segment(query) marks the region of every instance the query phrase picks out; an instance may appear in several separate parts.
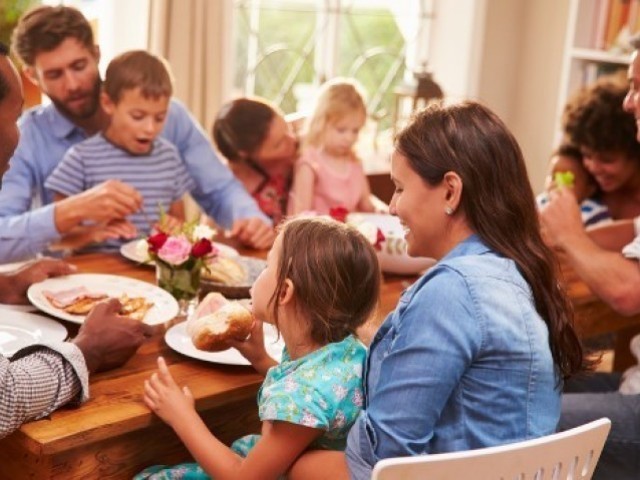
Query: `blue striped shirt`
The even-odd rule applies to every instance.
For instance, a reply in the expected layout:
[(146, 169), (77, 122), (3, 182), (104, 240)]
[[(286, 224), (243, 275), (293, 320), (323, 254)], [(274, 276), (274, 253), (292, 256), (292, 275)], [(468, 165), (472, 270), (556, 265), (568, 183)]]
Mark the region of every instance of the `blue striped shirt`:
[[(70, 147), (88, 138), (86, 133), (67, 118), (52, 103), (32, 108), (24, 113), (19, 122), (20, 142), (10, 162), (10, 167), (3, 177), (0, 192), (0, 260), (6, 262), (29, 258), (46, 249), (49, 244), (60, 239), (61, 235), (56, 228), (54, 207), (51, 192), (44, 187), (45, 181)], [(215, 152), (205, 132), (180, 101), (172, 97), (162, 136), (176, 146), (185, 165), (197, 185), (190, 193), (201, 208), (223, 228), (231, 228), (235, 220), (256, 217), (272, 223), (261, 211), (255, 201)]]
[[(149, 220), (154, 223), (158, 221), (161, 207), (166, 213), (173, 202), (181, 199), (184, 194), (194, 188), (195, 183), (187, 171), (176, 148), (168, 141), (160, 137), (155, 139), (150, 153), (146, 155), (133, 155), (108, 141), (102, 134), (98, 134), (70, 148), (46, 181), (44, 186), (51, 191), (70, 196), (80, 193), (111, 179), (119, 180), (137, 189), (143, 197), (143, 210), (134, 213), (126, 218), (137, 228), (139, 235), (148, 235), (150, 230)], [(104, 242), (102, 250), (112, 250), (128, 240), (123, 239)]]

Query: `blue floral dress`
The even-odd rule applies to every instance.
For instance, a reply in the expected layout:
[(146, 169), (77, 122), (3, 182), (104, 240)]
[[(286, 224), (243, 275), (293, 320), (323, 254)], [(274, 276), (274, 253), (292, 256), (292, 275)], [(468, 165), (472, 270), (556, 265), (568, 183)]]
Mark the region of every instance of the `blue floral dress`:
[[(339, 342), (329, 344), (297, 360), (291, 360), (285, 347), (281, 363), (269, 370), (258, 394), (259, 418), (263, 421), (283, 421), (324, 430), (323, 434), (314, 441), (309, 448), (315, 449), (344, 450), (349, 430), (357, 418), (363, 404), (362, 375), (366, 349), (355, 337), (350, 336)], [(210, 478), (196, 463), (190, 463), (168, 467), (161, 465), (149, 467), (136, 476), (133, 480), (150, 479), (154, 480), (169, 479), (206, 479)], [(248, 435), (235, 441), (231, 448), (241, 456), (246, 456), (259, 439), (261, 435)]]

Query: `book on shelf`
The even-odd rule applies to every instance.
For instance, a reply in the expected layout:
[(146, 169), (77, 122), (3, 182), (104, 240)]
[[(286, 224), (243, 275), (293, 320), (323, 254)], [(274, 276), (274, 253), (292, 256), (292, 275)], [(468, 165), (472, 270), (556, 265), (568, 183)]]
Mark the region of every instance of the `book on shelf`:
[(629, 14), (629, 9), (631, 0), (611, 0), (606, 37), (606, 44), (605, 48), (608, 50), (612, 48), (616, 45), (620, 32), (625, 25), (626, 27)]
[(635, 34), (638, 30), (638, 23), (640, 20), (640, 0), (630, 0), (629, 13), (627, 24), (629, 31), (630, 35)]
[(636, 7), (635, 16), (636, 17), (632, 20), (630, 16), (630, 31), (632, 35), (636, 34), (640, 32), (640, 0), (632, 0)]
[(582, 72), (582, 76), (580, 84), (584, 86), (593, 83), (597, 79), (598, 75), (598, 65), (593, 62), (589, 62), (584, 65)]
[(593, 4), (591, 13), (592, 29), (591, 45), (594, 49), (621, 53), (629, 50), (628, 42), (630, 37), (640, 31), (640, 0), (595, 0)]
[(595, 38), (592, 44), (593, 48), (602, 50), (606, 49), (606, 34), (609, 16), (609, 12), (611, 0), (597, 0), (594, 4), (595, 11), (593, 12), (595, 28), (593, 30)]

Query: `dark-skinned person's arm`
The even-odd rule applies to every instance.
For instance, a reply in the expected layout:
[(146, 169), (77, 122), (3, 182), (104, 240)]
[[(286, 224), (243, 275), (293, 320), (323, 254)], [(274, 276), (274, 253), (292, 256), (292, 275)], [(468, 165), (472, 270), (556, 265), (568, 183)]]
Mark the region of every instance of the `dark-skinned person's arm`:
[(135, 353), (138, 348), (152, 333), (152, 328), (142, 322), (120, 315), (121, 303), (116, 299), (111, 298), (96, 305), (88, 315), (73, 342), (80, 350), (84, 357), (87, 369), (91, 373), (109, 370), (123, 365)]
[(65, 404), (77, 404), (89, 399), (88, 377), (91, 373), (117, 368), (126, 362), (151, 333), (149, 325), (118, 315), (121, 306), (119, 300), (111, 299), (97, 305), (88, 315), (73, 341), (29, 346), (19, 351), (10, 360), (0, 355), (0, 437), (6, 436), (25, 422), (46, 416)]
[(26, 264), (14, 271), (3, 274), (0, 274), (0, 303), (11, 304), (29, 304), (26, 293), (30, 285), (43, 281), (48, 278), (53, 277), (70, 274), (76, 272), (76, 267), (58, 259), (48, 258), (43, 258)]

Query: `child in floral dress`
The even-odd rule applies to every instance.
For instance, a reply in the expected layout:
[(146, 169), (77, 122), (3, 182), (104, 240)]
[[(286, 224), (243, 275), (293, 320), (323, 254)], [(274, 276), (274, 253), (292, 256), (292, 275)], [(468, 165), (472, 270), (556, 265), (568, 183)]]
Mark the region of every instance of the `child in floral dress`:
[[(159, 369), (145, 384), (145, 403), (175, 430), (199, 464), (185, 464), (172, 467), (158, 466), (148, 468), (136, 477), (153, 479), (238, 478), (277, 478), (285, 473), (301, 453), (308, 449), (344, 450), (347, 435), (363, 404), (362, 377), (365, 348), (355, 337), (355, 330), (369, 318), (377, 304), (380, 285), (380, 275), (375, 251), (365, 237), (352, 227), (326, 218), (296, 218), (284, 224), (267, 258), (267, 265), (252, 287), (251, 294), (255, 324), (249, 339), (233, 344), (252, 364), (257, 371), (267, 375), (258, 393), (259, 415), (262, 421), (262, 433), (238, 439), (230, 450), (212, 434), (198, 415), (188, 387), (180, 388), (173, 379), (163, 359), (158, 359)], [(264, 346), (262, 321), (276, 325), (286, 345), (280, 364), (268, 356)]]

